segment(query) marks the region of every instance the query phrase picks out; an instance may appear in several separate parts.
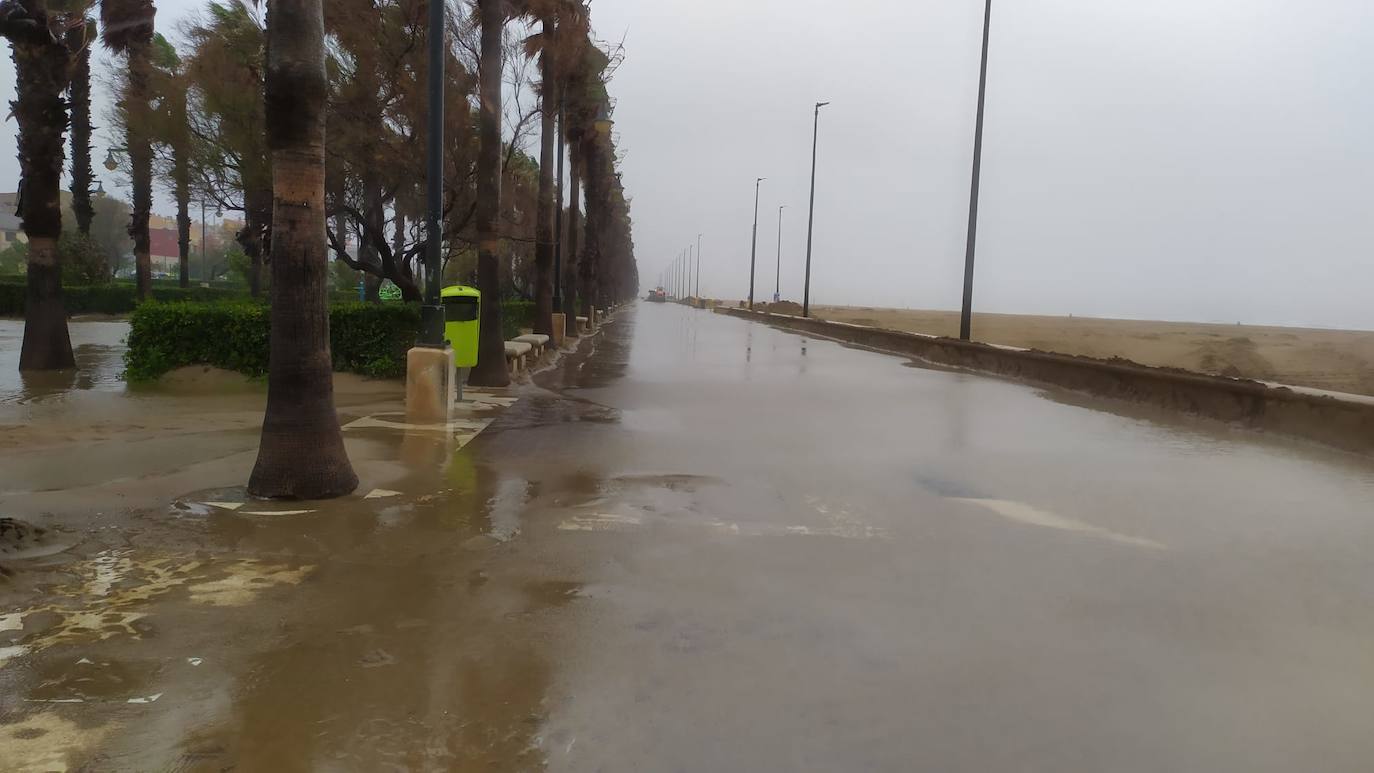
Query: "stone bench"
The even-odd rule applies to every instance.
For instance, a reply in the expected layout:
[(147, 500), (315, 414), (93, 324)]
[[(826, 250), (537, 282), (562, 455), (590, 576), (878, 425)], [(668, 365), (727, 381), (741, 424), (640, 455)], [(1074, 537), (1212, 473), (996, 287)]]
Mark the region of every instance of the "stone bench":
[(507, 341), (505, 344), (505, 356), (511, 373), (518, 373), (524, 370), (526, 366), (526, 358), (532, 350), (533, 346), (529, 343), (518, 341)]
[(544, 350), (548, 345), (550, 340), (550, 336), (542, 334), (526, 334), (515, 337), (512, 342), (530, 344), (533, 350), (532, 355), (533, 359), (538, 360), (542, 355)]

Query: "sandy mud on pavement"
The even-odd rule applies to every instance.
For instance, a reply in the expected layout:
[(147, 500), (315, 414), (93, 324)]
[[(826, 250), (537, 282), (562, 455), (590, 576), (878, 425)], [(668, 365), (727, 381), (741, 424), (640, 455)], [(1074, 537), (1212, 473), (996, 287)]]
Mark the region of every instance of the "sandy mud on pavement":
[[(19, 376), (10, 362), (0, 379), (0, 630), (0, 770), (90, 770), (523, 769), (531, 753), (546, 665), (541, 652), (520, 642), (538, 640), (539, 610), (558, 608), (576, 596), (577, 586), (556, 575), (512, 573), (495, 565), (519, 527), (527, 482), (512, 483), (467, 446), (496, 419), (519, 404), (518, 392), (471, 390), (450, 424), (414, 426), (405, 422), (402, 384), (339, 375), (334, 386), (347, 448), (362, 483), (354, 495), (326, 502), (253, 501), (242, 488), (255, 457), (266, 386), (235, 374), (200, 368), (178, 370), (153, 385), (130, 387), (120, 381), (123, 323), (72, 323), (81, 372), (37, 379)], [(19, 324), (0, 321), (0, 340), (14, 338)]]

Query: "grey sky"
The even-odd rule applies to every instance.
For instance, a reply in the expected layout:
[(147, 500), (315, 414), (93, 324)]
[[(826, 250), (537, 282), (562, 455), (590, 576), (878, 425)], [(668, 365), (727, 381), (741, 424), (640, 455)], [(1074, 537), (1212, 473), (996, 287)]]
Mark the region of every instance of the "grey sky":
[[(1371, 70), (1374, 4), (1356, 0), (994, 0), (975, 308), (990, 311), (1304, 324), (1374, 329), (1371, 193), (1374, 170), (1374, 92), (1359, 85)], [(982, 0), (593, 0), (593, 21), (603, 39), (625, 39), (628, 56), (611, 85), (643, 280), (652, 283), (664, 265), (703, 232), (702, 290), (708, 295), (742, 297), (747, 288), (754, 177), (765, 176), (760, 206), (758, 298), (772, 295), (777, 205), (785, 204), (782, 295), (800, 299), (813, 101), (832, 101), (822, 113), (812, 297), (820, 302), (957, 309), (960, 294)], [(10, 128), (0, 145), (0, 187), (12, 189), (16, 172)], [(0, 96), (12, 98), (12, 68), (0, 68)], [(159, 21), (188, 6), (163, 1)]]

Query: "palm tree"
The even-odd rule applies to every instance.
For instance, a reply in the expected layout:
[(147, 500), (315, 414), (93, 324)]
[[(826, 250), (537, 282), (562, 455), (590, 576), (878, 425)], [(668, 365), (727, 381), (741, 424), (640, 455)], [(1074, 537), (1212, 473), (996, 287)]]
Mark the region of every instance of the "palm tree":
[(179, 268), (179, 285), (184, 288), (189, 286), (190, 241), (191, 158), (191, 136), (188, 119), (187, 91), (189, 81), (181, 60), (172, 45), (160, 34), (155, 34), (153, 46), (153, 93), (158, 96), (159, 109), (154, 121), (154, 136), (168, 151), (170, 158), (163, 171), (171, 182), (177, 209)]
[(90, 46), (96, 27), (94, 19), (84, 19), (83, 23), (68, 32), (68, 48), (75, 53), (75, 61), (68, 93), (71, 117), (71, 188), (73, 196), (72, 209), (76, 218), (79, 232), (84, 236), (89, 236), (94, 210), (91, 200), (91, 185), (93, 181), (91, 162), (91, 137), (93, 128), (91, 121), (90, 62)]
[(333, 399), (328, 307), (326, 300), (325, 120), (328, 92), (322, 0), (274, 0), (268, 12), (265, 116), (273, 173), (271, 324), (267, 404), (258, 456), (247, 487), (252, 496), (313, 499), (344, 495), (356, 489), (358, 481), (346, 454)]
[(553, 294), (554, 232), (555, 207), (553, 166), (555, 153), (556, 123), (559, 102), (554, 63), (555, 24), (552, 9), (545, 7), (540, 14), (542, 47), (540, 59), (541, 82), (540, 97), (541, 135), (539, 168), (539, 184), (536, 209), (535, 300), (534, 333), (552, 335)]
[(576, 337), (579, 333), (576, 320), (577, 312), (577, 302), (580, 295), (578, 288), (579, 265), (578, 236), (581, 229), (580, 220), (580, 187), (582, 156), (580, 148), (580, 131), (574, 131), (567, 136), (569, 147), (569, 213), (566, 228), (563, 271), (564, 303), (562, 311), (565, 315), (565, 335)]
[(479, 145), (476, 180), (477, 191), (476, 212), (478, 288), (482, 294), (478, 362), (469, 375), (469, 382), (476, 386), (506, 386), (509, 382), (502, 331), (499, 239), (498, 232), (501, 198), (502, 35), (505, 22), (504, 0), (477, 0), (481, 32), (479, 102)]
[(67, 107), (62, 95), (68, 84), (71, 52), (60, 33), (69, 25), (65, 14), (50, 13), (43, 0), (11, 0), (0, 4), (0, 35), (9, 40), (15, 65), (17, 98), (12, 107), (19, 129), (17, 141), (22, 181), (18, 212), (29, 241), (24, 333), (19, 364), (20, 370), (55, 370), (75, 367), (63, 303), (57, 245), (61, 232), (60, 181), (64, 157), (63, 132), (67, 124)]
[(124, 97), (126, 148), (129, 158), (133, 209), (129, 231), (134, 243), (138, 298), (147, 299), (151, 286), (151, 263), (149, 230), (148, 226), (152, 200), (153, 156), (150, 132), (152, 56), (155, 9), (152, 0), (101, 0), (101, 23), (103, 40), (109, 51), (126, 56), (127, 70)]

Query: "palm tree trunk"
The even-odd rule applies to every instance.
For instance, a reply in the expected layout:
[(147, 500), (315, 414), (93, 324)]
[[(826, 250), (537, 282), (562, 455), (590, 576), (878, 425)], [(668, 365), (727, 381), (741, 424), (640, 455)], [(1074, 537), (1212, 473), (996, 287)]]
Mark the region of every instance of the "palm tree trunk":
[(129, 233), (134, 243), (137, 295), (140, 300), (147, 300), (151, 289), (151, 266), (149, 220), (152, 202), (153, 157), (151, 139), (148, 133), (150, 108), (151, 38), (136, 40), (128, 49), (129, 83), (125, 97), (127, 106), (126, 142), (131, 166), (132, 209)]
[(509, 382), (501, 320), (501, 298), (498, 226), (501, 194), (502, 38), (505, 0), (479, 0), (481, 26), (479, 144), (476, 186), (476, 232), (478, 244), (478, 289), (482, 292), (478, 361), (468, 377), (473, 386), (506, 386)]
[(12, 107), (18, 124), (17, 143), (22, 179), (19, 213), (28, 241), (27, 289), (25, 305), (25, 323), (19, 370), (55, 370), (75, 367), (63, 302), (57, 241), (61, 232), (60, 182), (64, 157), (63, 133), (68, 117), (62, 94), (67, 85), (68, 49), (58, 42), (37, 35), (33, 40), (10, 40), (15, 69), (17, 98)]
[(191, 221), (189, 209), (191, 195), (189, 162), (186, 144), (174, 149), (175, 156), (174, 161), (175, 196), (177, 207), (179, 270), (179, 286), (183, 288), (189, 287), (190, 275), (190, 251)]
[(81, 26), (73, 29), (70, 34), (74, 44), (78, 38), (80, 48), (68, 47), (79, 51), (69, 89), (71, 108), (71, 142), (72, 148), (71, 171), (73, 200), (72, 207), (81, 235), (89, 236), (91, 224), (94, 215), (90, 190), (93, 178), (91, 166), (91, 146), (90, 49), (94, 42), (94, 20), (88, 20)]
[(584, 140), (583, 157), (585, 167), (586, 215), (583, 225), (583, 247), (579, 262), (579, 294), (581, 298), (583, 313), (590, 320), (600, 300), (597, 273), (599, 257), (599, 240), (602, 209), (601, 204), (601, 185), (597, 146), (595, 138)]
[(551, 335), (553, 307), (553, 269), (555, 246), (555, 230), (554, 164), (556, 133), (557, 103), (552, 57), (550, 50), (554, 26), (552, 19), (545, 16), (542, 22), (542, 32), (547, 45), (540, 58), (541, 72), (541, 139), (536, 217), (535, 282), (534, 292), (535, 310), (533, 329), (535, 333)]
[(569, 200), (565, 240), (563, 275), (563, 286), (564, 290), (563, 309), (565, 316), (565, 335), (575, 337), (580, 333), (576, 321), (577, 311), (577, 300), (580, 295), (577, 289), (577, 282), (579, 261), (578, 250), (578, 238), (580, 214), (580, 178), (581, 154), (578, 141), (570, 143)]
[(247, 488), (253, 496), (314, 499), (344, 495), (356, 489), (358, 481), (346, 454), (333, 398), (327, 290), (326, 214), (324, 188), (324, 121), (328, 88), (325, 66), (322, 0), (274, 0), (269, 12), (267, 38), (266, 101), (267, 136), (273, 165), (271, 324), (267, 405), (258, 457)]

